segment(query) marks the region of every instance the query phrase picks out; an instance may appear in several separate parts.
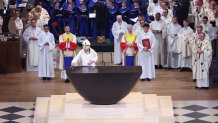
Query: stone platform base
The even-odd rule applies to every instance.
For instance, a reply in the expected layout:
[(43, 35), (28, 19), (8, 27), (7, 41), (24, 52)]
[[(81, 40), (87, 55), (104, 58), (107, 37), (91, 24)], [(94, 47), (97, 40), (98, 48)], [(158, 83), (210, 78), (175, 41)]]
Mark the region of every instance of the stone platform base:
[(50, 97), (38, 97), (36, 101), (36, 105), (34, 118), (33, 123), (175, 123), (174, 115), (173, 110), (172, 100), (170, 96), (158, 96), (155, 94), (145, 94), (134, 92), (132, 92), (121, 101), (117, 104), (111, 105), (95, 105), (91, 104), (83, 99), (79, 94), (75, 93), (68, 93), (65, 95), (53, 95)]

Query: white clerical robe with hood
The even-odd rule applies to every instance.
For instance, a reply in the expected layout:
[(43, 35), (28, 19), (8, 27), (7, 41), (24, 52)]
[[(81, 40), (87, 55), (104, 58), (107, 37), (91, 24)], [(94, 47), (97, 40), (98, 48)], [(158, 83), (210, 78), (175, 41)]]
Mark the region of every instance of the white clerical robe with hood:
[[(72, 63), (76, 65), (79, 64), (82, 66), (96, 66), (96, 64), (98, 57), (96, 52), (91, 48), (90, 47), (89, 52), (86, 52), (82, 49), (73, 60)], [(88, 64), (90, 61), (91, 60), (95, 61), (90, 65)]]
[(178, 68), (178, 56), (179, 54), (177, 44), (177, 36), (176, 36), (181, 28), (182, 28), (178, 23), (176, 24), (171, 23), (171, 25), (170, 23), (167, 29), (167, 67), (172, 68)]
[(213, 29), (213, 28), (211, 24), (210, 23), (204, 24), (202, 22), (201, 26), (203, 27), (203, 32), (207, 33), (209, 37), (209, 40), (212, 41), (213, 39), (212, 40), (213, 36), (212, 38), (213, 32), (212, 33)]
[(188, 68), (192, 68), (192, 47), (190, 43), (190, 36), (192, 36), (194, 32), (193, 31), (190, 27), (183, 27), (183, 28), (179, 30), (178, 35), (177, 43), (179, 54), (178, 63), (178, 67), (184, 68), (184, 67)]
[[(154, 56), (155, 40), (153, 33), (148, 32), (148, 33), (143, 32), (141, 33), (137, 36), (137, 45), (139, 49), (139, 52), (141, 52), (141, 61), (140, 65), (142, 66), (142, 73), (140, 77), (140, 79), (144, 79), (148, 78), (151, 79), (155, 78), (155, 67)], [(149, 39), (150, 43), (150, 51), (147, 52), (143, 50), (144, 46), (142, 40), (144, 40), (145, 39)]]
[[(41, 77), (54, 77), (54, 73), (53, 60), (53, 52), (52, 52), (55, 47), (55, 42), (54, 35), (51, 33), (49, 32), (45, 33), (47, 32), (42, 32), (42, 33), (39, 37), (38, 43), (39, 49), (39, 67), (38, 76)], [(45, 45), (46, 42), (47, 44), (47, 41), (49, 45)]]
[(118, 35), (122, 32), (123, 32), (123, 35), (127, 30), (127, 23), (123, 21), (121, 23), (115, 22), (112, 27), (112, 33), (114, 37), (114, 64), (120, 64), (122, 61), (122, 53), (120, 48), (120, 44), (122, 39), (122, 36)]
[(26, 67), (27, 71), (38, 71), (38, 57), (39, 53), (38, 40), (32, 40), (29, 38), (34, 37), (39, 38), (40, 35), (42, 31), (41, 30), (39, 27), (34, 28), (31, 26), (29, 27), (24, 31), (23, 36), (24, 40), (26, 43), (28, 48), (27, 49), (27, 60)]
[(0, 33), (2, 33), (3, 20), (3, 19), (0, 15)]
[[(212, 49), (210, 41), (206, 39), (202, 40), (204, 41), (198, 41), (198, 45), (197, 43), (193, 48), (193, 52), (194, 54), (193, 59), (194, 57), (193, 70), (193, 75), (195, 76), (196, 80), (196, 86), (199, 87), (209, 87), (209, 68), (211, 64), (212, 58)], [(198, 49), (202, 49), (200, 50), (204, 52), (201, 54), (197, 53)]]
[(150, 25), (150, 30), (157, 30), (162, 32), (158, 33), (154, 33), (155, 41), (154, 55), (155, 57), (155, 65), (165, 65), (166, 63), (166, 50), (164, 46), (166, 42), (165, 43), (166, 34), (166, 30), (167, 30), (165, 22), (163, 20), (155, 21), (157, 20), (153, 21), (152, 21)]

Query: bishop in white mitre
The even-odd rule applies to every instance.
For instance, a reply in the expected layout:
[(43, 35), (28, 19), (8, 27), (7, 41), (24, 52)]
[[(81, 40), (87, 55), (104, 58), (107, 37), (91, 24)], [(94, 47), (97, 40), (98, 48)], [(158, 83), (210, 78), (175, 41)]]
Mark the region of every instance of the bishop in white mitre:
[(120, 15), (117, 16), (117, 21), (113, 23), (112, 29), (112, 33), (114, 37), (114, 64), (121, 64), (122, 60), (122, 53), (120, 48), (120, 44), (123, 36), (124, 34), (127, 30), (127, 23), (122, 20), (122, 16)]
[(166, 33), (166, 29), (167, 31), (166, 25), (164, 21), (160, 19), (161, 17), (160, 13), (157, 13), (155, 17), (155, 21), (152, 21), (150, 24), (150, 30), (153, 32), (155, 39), (156, 42), (155, 43), (154, 53), (155, 59), (155, 65), (157, 65), (157, 67), (161, 69), (166, 63), (166, 51), (164, 46), (166, 42), (165, 43)]
[(90, 42), (86, 39), (82, 44), (83, 48), (72, 61), (71, 64), (73, 66), (79, 65), (82, 66), (96, 66), (96, 63), (98, 58), (97, 53), (89, 46), (91, 46)]
[(212, 58), (212, 49), (210, 41), (205, 38), (205, 33), (201, 33), (199, 36), (199, 40), (198, 43), (193, 46), (193, 50), (194, 56), (193, 55), (194, 60), (193, 67), (193, 73), (196, 79), (196, 87), (199, 88), (203, 88), (208, 89), (209, 87), (209, 68), (211, 64)]
[(178, 35), (177, 43), (179, 55), (178, 62), (178, 67), (182, 68), (181, 69), (181, 72), (187, 70), (191, 70), (192, 68), (192, 46), (190, 44), (190, 36), (192, 36), (194, 32), (193, 31), (189, 26), (189, 22), (188, 20), (184, 20), (183, 23), (184, 28), (183, 26), (183, 28), (179, 30)]
[(167, 67), (170, 68), (178, 68), (178, 56), (179, 54), (177, 46), (177, 35), (179, 31), (182, 27), (178, 24), (177, 17), (173, 17), (172, 21), (167, 28)]
[(44, 25), (44, 30), (39, 37), (38, 43), (39, 49), (39, 65), (38, 76), (43, 78), (41, 79), (43, 80), (47, 80), (45, 79), (50, 80), (52, 76), (53, 77), (54, 77), (54, 73), (53, 60), (53, 50), (55, 47), (55, 41), (54, 36), (53, 34), (49, 32), (49, 27), (48, 25)]
[(144, 81), (146, 79), (148, 81), (149, 81), (154, 78), (155, 78), (155, 70), (154, 53), (155, 43), (155, 39), (153, 33), (149, 32), (149, 24), (144, 24), (144, 31), (137, 36), (137, 45), (139, 49), (139, 52), (141, 52), (141, 64), (140, 64), (142, 67), (142, 73), (140, 77), (141, 81)]
[(31, 26), (30, 26), (24, 31), (23, 36), (25, 43), (26, 41), (27, 47), (27, 58), (26, 67), (27, 71), (38, 71), (38, 60), (39, 50), (38, 43), (38, 39), (42, 31), (39, 27), (36, 26), (36, 21), (37, 20), (33, 19), (31, 21)]

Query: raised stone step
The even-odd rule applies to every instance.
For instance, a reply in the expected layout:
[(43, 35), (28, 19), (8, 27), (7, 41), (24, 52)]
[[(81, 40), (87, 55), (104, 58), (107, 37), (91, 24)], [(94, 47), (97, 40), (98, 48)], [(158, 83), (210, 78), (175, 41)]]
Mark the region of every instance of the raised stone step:
[(35, 111), (34, 116), (33, 123), (47, 123), (48, 121), (48, 113), (49, 109), (50, 97), (37, 97), (36, 102)]
[(175, 121), (173, 115), (172, 101), (171, 97), (165, 96), (160, 97), (154, 94), (144, 95), (140, 93), (134, 93), (132, 92), (120, 102), (114, 105), (95, 105), (91, 104), (84, 100), (81, 96), (76, 93), (68, 93), (65, 95), (52, 95), (50, 99), (50, 104), (49, 102), (49, 98), (37, 98), (36, 110), (34, 119), (34, 123), (175, 123), (172, 121)]
[(95, 116), (99, 117), (100, 116), (107, 117), (105, 116), (109, 117), (114, 116), (112, 117), (123, 116), (143, 116), (144, 111), (143, 108), (144, 108), (143, 101), (143, 95), (140, 93), (131, 93), (127, 96), (121, 101), (117, 104), (111, 105), (95, 105), (91, 104), (84, 100), (81, 96), (76, 93), (68, 93), (66, 94), (65, 103), (65, 115), (82, 115)]

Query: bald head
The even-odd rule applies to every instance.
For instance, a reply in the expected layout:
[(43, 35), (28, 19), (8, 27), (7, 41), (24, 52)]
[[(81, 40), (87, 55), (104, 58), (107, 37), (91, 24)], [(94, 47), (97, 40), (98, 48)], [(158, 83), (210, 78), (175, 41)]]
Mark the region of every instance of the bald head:
[(117, 19), (118, 23), (121, 23), (122, 21), (122, 15), (117, 15)]
[(133, 27), (130, 23), (127, 27), (128, 31), (128, 33), (132, 34)]

